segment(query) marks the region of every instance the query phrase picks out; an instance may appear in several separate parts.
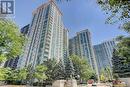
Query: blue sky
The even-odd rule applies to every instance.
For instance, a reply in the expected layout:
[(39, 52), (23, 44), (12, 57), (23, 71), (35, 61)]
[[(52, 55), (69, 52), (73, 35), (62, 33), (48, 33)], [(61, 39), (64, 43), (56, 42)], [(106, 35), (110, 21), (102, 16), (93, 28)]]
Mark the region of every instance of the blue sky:
[[(69, 2), (64, 2), (58, 3), (58, 5), (63, 14), (63, 19), (65, 27), (67, 27), (69, 29), (69, 33), (70, 37), (72, 37), (76, 35), (76, 32), (81, 31), (79, 30), (89, 29), (91, 33), (92, 41), (93, 44), (97, 44), (102, 42), (106, 40), (109, 40), (117, 36), (122, 35), (127, 35), (126, 33), (121, 30), (118, 29), (118, 25), (116, 24), (111, 25), (107, 24), (105, 24), (105, 20), (108, 16), (104, 13), (96, 3), (96, 0), (73, 0)], [(32, 15), (32, 11), (38, 7), (40, 5), (46, 1), (47, 0), (14, 0), (16, 1), (15, 10), (15, 21), (18, 25), (18, 26), (22, 27), (27, 24), (31, 22)]]

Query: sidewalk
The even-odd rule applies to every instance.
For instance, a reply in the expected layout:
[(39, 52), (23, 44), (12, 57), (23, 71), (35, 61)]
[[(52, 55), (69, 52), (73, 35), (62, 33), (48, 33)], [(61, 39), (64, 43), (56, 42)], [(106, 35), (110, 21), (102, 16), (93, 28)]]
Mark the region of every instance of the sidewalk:
[(92, 86), (91, 84), (85, 85), (80, 85), (77, 87), (113, 87), (109, 85), (111, 84), (101, 83), (99, 84), (96, 85), (98, 86)]

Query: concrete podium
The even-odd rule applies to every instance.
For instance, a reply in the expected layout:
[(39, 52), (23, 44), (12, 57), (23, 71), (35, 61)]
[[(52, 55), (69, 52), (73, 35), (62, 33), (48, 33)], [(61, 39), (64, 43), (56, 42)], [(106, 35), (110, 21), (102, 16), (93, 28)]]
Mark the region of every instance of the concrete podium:
[(66, 87), (77, 87), (77, 81), (74, 79), (70, 80), (67, 80), (66, 83), (67, 83)]
[(70, 80), (56, 80), (52, 85), (52, 87), (77, 87), (77, 81), (74, 79)]
[(64, 87), (65, 80), (55, 80), (57, 81), (53, 82), (52, 87)]

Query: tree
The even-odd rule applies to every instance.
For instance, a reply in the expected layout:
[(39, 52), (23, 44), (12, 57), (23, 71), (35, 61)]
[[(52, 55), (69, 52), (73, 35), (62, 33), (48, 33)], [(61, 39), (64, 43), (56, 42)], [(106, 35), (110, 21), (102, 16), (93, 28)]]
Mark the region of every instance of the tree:
[(9, 68), (0, 68), (0, 80), (6, 81), (10, 83), (11, 82), (12, 83), (17, 80), (18, 80), (18, 78), (17, 74), (18, 74), (17, 70), (13, 70)]
[(100, 79), (102, 82), (106, 82), (106, 79), (104, 73), (102, 73), (101, 72)]
[(22, 51), (22, 47), (25, 40), (25, 39), (21, 34), (19, 31), (18, 27), (11, 21), (6, 19), (0, 19), (0, 64), (4, 61), (6, 61), (8, 59), (17, 57), (17, 55), (19, 55)]
[(26, 68), (20, 69), (15, 69), (15, 70), (8, 68), (0, 68), (0, 80), (2, 80), (6, 81), (10, 83), (14, 83), (18, 82), (22, 83), (22, 81), (26, 80), (26, 79), (28, 72)]
[[(115, 74), (119, 76), (120, 77), (124, 77), (122, 78), (129, 77), (130, 77), (130, 70), (129, 66), (130, 68), (130, 63), (127, 58), (122, 56), (122, 53), (120, 57), (120, 53), (118, 53), (118, 48), (116, 49), (114, 49), (112, 60), (113, 68), (113, 75), (115, 75)], [(119, 47), (119, 49), (120, 49), (120, 48)], [(127, 55), (127, 54), (126, 53), (126, 55)]]
[(18, 70), (13, 70), (7, 67), (8, 68), (0, 68), (0, 80), (7, 80), (8, 81), (17, 80), (18, 76), (17, 78)]
[(29, 64), (26, 68), (27, 68), (28, 74), (27, 72), (26, 82), (30, 84), (31, 85), (33, 84), (31, 83), (32, 81), (34, 71), (33, 67)]
[(19, 76), (18, 78), (18, 76), (19, 70), (17, 69), (14, 70), (9, 68), (8, 71), (7, 73), (6, 71), (7, 76), (6, 80), (10, 85), (10, 83), (13, 84), (19, 84), (17, 83), (18, 81)]
[(96, 73), (92, 73), (94, 74), (88, 79), (93, 79), (95, 81), (99, 80), (98, 79)]
[(129, 70), (130, 64), (130, 37), (126, 37), (120, 36), (117, 38), (118, 42), (118, 43), (115, 49), (114, 50), (112, 59), (113, 67), (113, 73), (114, 75), (117, 74), (120, 76), (118, 77), (130, 77), (130, 68)]
[(125, 23), (124, 23), (122, 27), (120, 28), (123, 29), (127, 32), (129, 33), (130, 31), (130, 21)]
[(74, 69), (72, 61), (68, 58), (66, 58), (65, 69), (65, 79), (70, 79), (73, 75), (74, 77)]
[(115, 80), (118, 80), (119, 78), (118, 74), (114, 74), (113, 76)]
[(63, 79), (65, 74), (64, 69), (64, 68), (61, 61), (59, 62), (58, 62), (54, 59), (48, 59), (46, 62), (45, 60), (43, 64), (49, 69), (46, 71), (47, 79), (48, 81), (52, 81), (56, 80)]
[(55, 79), (56, 80), (65, 79), (66, 78), (65, 75), (65, 69), (62, 61), (59, 61), (56, 65), (54, 72), (55, 72), (55, 77), (54, 75)]
[(126, 62), (126, 63), (130, 63), (130, 37), (126, 37), (122, 38), (120, 41), (119, 39), (119, 44), (118, 42), (117, 47), (116, 54), (122, 58), (125, 58)]
[(91, 78), (91, 76), (92, 76), (94, 72), (93, 71), (90, 67), (87, 61), (88, 60), (86, 60), (83, 58), (81, 58), (75, 55), (71, 55), (73, 56), (70, 56), (70, 58), (72, 61), (75, 72), (75, 79), (78, 75), (80, 78), (80, 79), (84, 80), (89, 80), (87, 79)]
[(43, 65), (37, 65), (34, 73), (34, 78), (38, 80), (38, 83), (41, 83), (42, 81), (47, 79), (47, 77), (45, 73), (47, 71), (47, 67)]
[(104, 67), (106, 68), (102, 68), (100, 74), (100, 80), (104, 82), (112, 80), (112, 77), (110, 67)]
[(113, 77), (112, 78), (112, 73), (111, 68), (107, 66), (106, 68), (105, 66), (105, 70), (107, 74), (106, 78), (107, 76), (109, 82), (110, 81), (111, 81)]
[(3, 81), (7, 80), (9, 77), (9, 75), (7, 74), (12, 73), (10, 71), (12, 70), (9, 68), (0, 68), (0, 80)]
[[(122, 27), (121, 28), (128, 32), (130, 32), (130, 20), (129, 22), (130, 16), (130, 1), (128, 0), (97, 0), (98, 3), (104, 11), (106, 11), (107, 14), (110, 15), (107, 20), (106, 22), (111, 24), (114, 23), (119, 22), (117, 21), (122, 21), (124, 23)], [(124, 22), (125, 20), (125, 24)]]
[(20, 81), (26, 80), (26, 79), (28, 72), (26, 68), (21, 68), (23, 69), (18, 70), (17, 77), (16, 79)]

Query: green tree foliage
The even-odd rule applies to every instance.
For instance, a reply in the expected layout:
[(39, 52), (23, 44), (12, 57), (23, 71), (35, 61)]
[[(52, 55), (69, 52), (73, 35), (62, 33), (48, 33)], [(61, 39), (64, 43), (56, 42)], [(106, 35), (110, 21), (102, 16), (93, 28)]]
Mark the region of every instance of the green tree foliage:
[(38, 80), (38, 82), (40, 82), (47, 79), (47, 77), (45, 73), (47, 71), (47, 67), (43, 65), (40, 65), (36, 66), (36, 68), (34, 74), (34, 78)]
[(54, 76), (56, 80), (63, 79), (65, 79), (65, 69), (63, 65), (63, 63), (64, 62), (60, 61), (56, 64), (55, 71), (53, 72), (55, 72)]
[(117, 80), (119, 79), (119, 75), (118, 74), (114, 74), (113, 77), (116, 81)]
[(4, 19), (0, 19), (0, 62), (1, 64), (4, 60), (5, 61), (10, 58), (14, 58), (21, 53), (23, 44), (25, 40), (25, 39), (21, 34), (19, 31), (18, 27), (11, 21)]
[(98, 77), (97, 77), (96, 73), (93, 73), (91, 77), (88, 79), (93, 79), (94, 81), (98, 81)]
[(17, 76), (17, 80), (22, 81), (22, 80), (26, 80), (26, 79), (28, 72), (26, 68), (21, 68), (23, 69), (18, 70)]
[(117, 17), (119, 21), (120, 20), (130, 18), (130, 13), (129, 15), (130, 11), (130, 1), (128, 0), (97, 0), (98, 3), (103, 9), (104, 10), (108, 12), (106, 13), (110, 12), (111, 14), (110, 13), (111, 17)]
[(0, 68), (0, 80), (7, 80), (9, 78), (9, 74), (11, 74), (11, 69), (9, 68)]
[(9, 79), (7, 80), (11, 80), (20, 81), (26, 80), (26, 79), (28, 72), (26, 68), (24, 68), (20, 69), (10, 70), (11, 73), (8, 73), (8, 75)]
[(92, 76), (94, 72), (93, 71), (90, 67), (87, 61), (88, 60), (86, 60), (75, 55), (71, 55), (73, 56), (70, 56), (70, 58), (72, 61), (75, 72), (75, 76), (76, 78), (79, 74), (80, 78), (80, 79), (87, 80), (90, 78), (92, 77), (90, 76)]
[(130, 21), (125, 23), (124, 23), (122, 27), (120, 28), (123, 29), (127, 32), (129, 33), (130, 31)]
[[(129, 70), (129, 68), (125, 62), (125, 59), (124, 58), (118, 56), (118, 54), (117, 54), (117, 50), (114, 50), (114, 52), (113, 52), (112, 63), (113, 63), (113, 76), (115, 78), (115, 75), (118, 75), (119, 77), (124, 77), (125, 76), (125, 73), (127, 73), (130, 72), (128, 71)], [(126, 72), (126, 69), (128, 69)], [(128, 71), (128, 72), (127, 72)]]
[[(128, 32), (130, 32), (130, 20), (129, 22), (130, 16), (130, 1), (128, 0), (97, 0), (98, 3), (105, 12), (106, 10), (106, 12), (109, 16), (106, 22), (111, 24), (112, 23), (119, 22), (117, 21), (122, 21), (124, 23), (122, 27), (121, 28)], [(124, 22), (125, 20), (125, 24)]]
[(48, 69), (46, 72), (47, 78), (48, 81), (52, 81), (64, 78), (65, 73), (64, 68), (61, 61), (59, 62), (55, 61), (57, 60), (51, 59), (53, 60), (50, 59), (48, 60), (43, 63)]
[[(14, 84), (17, 84), (17, 82), (23, 83), (24, 80), (24, 82), (29, 80), (36, 79), (40, 82), (46, 79), (47, 79), (47, 77), (45, 73), (47, 71), (47, 67), (43, 65), (39, 65), (35, 67), (37, 68), (31, 73), (28, 71), (28, 68), (16, 69), (15, 70), (8, 68), (0, 68), (0, 80), (8, 81)], [(30, 76), (32, 77), (29, 77)]]
[(8, 79), (6, 80), (11, 81), (17, 81), (19, 77), (18, 76), (19, 70), (15, 69), (16, 70), (10, 70), (10, 73), (8, 73)]
[(124, 58), (126, 63), (130, 63), (130, 37), (125, 37), (121, 39), (117, 45), (117, 47), (116, 54), (122, 58)]
[(103, 82), (112, 80), (112, 74), (110, 73), (112, 73), (110, 69), (110, 67), (104, 67), (106, 68), (102, 68), (100, 74), (100, 80), (103, 81)]
[(107, 74), (106, 78), (107, 76), (108, 80), (108, 81), (112, 80), (113, 76), (112, 78), (112, 73), (111, 68), (107, 66), (106, 68), (105, 66), (105, 70)]
[(17, 76), (18, 71), (17, 70), (13, 70), (9, 68), (0, 68), (0, 80), (6, 80), (10, 81), (13, 80), (17, 80), (18, 77)]
[(66, 59), (65, 68), (65, 78), (68, 79), (70, 79), (73, 75), (74, 77), (74, 68), (72, 62), (69, 58)]
[(27, 76), (28, 72), (26, 68), (20, 69), (15, 69), (15, 70), (8, 68), (0, 68), (0, 80), (8, 81), (9, 83), (16, 84), (18, 82), (22, 83), (22, 81), (25, 81)]
[(100, 75), (100, 81), (105, 82), (106, 82), (106, 78), (105, 75), (106, 77), (104, 69), (102, 69)]
[(15, 69), (17, 70), (13, 70), (9, 68), (0, 68), (0, 80), (3, 80), (1, 79), (6, 80), (21, 80), (19, 81), (24, 80), (25, 80), (27, 75), (27, 69), (25, 68), (19, 70)]
[(113, 62), (113, 74), (118, 74), (120, 78), (121, 77), (126, 77), (130, 76), (130, 68), (129, 70), (130, 64), (130, 37), (123, 37), (119, 39), (119, 43), (118, 43), (116, 48), (113, 53), (112, 64)]

